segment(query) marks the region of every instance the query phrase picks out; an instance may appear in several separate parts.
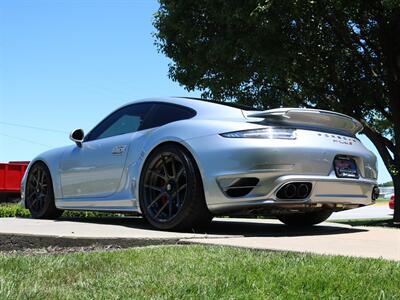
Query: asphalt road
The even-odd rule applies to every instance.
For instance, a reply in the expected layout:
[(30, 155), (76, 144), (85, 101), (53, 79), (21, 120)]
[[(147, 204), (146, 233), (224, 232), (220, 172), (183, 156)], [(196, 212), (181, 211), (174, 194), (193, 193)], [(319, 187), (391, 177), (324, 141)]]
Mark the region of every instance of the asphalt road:
[(329, 220), (352, 219), (373, 219), (389, 218), (393, 216), (393, 210), (390, 209), (387, 204), (381, 203), (377, 205), (370, 206), (354, 209), (344, 211), (335, 213), (329, 218)]

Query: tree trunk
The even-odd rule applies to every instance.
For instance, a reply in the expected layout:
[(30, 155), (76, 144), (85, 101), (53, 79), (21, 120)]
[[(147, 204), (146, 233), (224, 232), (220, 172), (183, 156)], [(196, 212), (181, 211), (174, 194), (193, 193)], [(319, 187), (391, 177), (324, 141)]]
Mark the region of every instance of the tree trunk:
[(392, 22), (392, 26), (393, 30), (392, 32), (394, 39), (392, 43), (391, 59), (392, 61), (392, 71), (393, 81), (391, 85), (392, 91), (392, 96), (390, 100), (391, 111), (393, 115), (394, 127), (395, 153), (393, 153), (394, 157), (394, 164), (393, 181), (395, 189), (395, 196), (398, 200), (395, 200), (394, 219), (394, 222), (400, 224), (400, 154), (400, 44), (399, 40), (400, 32), (400, 9), (397, 9), (393, 17)]
[(385, 25), (382, 26), (384, 39), (383, 37), (382, 44), (386, 59), (386, 65), (388, 72), (388, 85), (390, 97), (389, 101), (389, 105), (393, 118), (394, 140), (393, 162), (390, 167), (389, 171), (392, 177), (395, 190), (395, 197), (394, 222), (400, 224), (400, 42), (399, 38), (400, 34), (400, 8), (397, 8), (392, 11), (390, 16)]

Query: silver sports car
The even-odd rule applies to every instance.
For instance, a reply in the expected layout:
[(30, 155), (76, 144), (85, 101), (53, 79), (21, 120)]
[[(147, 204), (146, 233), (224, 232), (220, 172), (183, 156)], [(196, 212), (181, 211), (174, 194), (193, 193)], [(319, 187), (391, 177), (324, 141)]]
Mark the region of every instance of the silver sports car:
[(300, 226), (317, 224), (327, 219), (332, 212), (369, 205), (378, 197), (376, 156), (365, 148), (355, 134), (362, 130), (362, 125), (353, 118), (334, 112), (313, 109), (281, 108), (263, 111), (228, 103), (221, 103), (199, 99), (174, 97), (148, 99), (130, 103), (111, 113), (87, 134), (76, 128), (70, 135), (73, 145), (52, 150), (39, 155), (30, 164), (22, 181), (21, 194), (24, 206), (29, 209), (34, 218), (57, 218), (66, 210), (84, 210), (139, 213), (156, 228), (166, 230), (191, 230), (208, 224), (214, 215), (274, 215), (285, 224)]

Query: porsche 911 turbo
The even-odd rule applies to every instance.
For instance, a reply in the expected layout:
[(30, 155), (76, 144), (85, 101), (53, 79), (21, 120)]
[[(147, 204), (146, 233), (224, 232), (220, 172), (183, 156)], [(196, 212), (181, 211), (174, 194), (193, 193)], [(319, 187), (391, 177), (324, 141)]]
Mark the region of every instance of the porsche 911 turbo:
[(153, 227), (163, 230), (193, 230), (204, 227), (217, 215), (248, 215), (275, 216), (287, 225), (300, 226), (314, 225), (324, 221), (334, 212), (372, 204), (378, 196), (376, 156), (364, 146), (356, 136), (362, 129), (362, 125), (356, 120), (348, 116), (334, 112), (315, 109), (293, 108), (280, 108), (262, 111), (232, 103), (224, 103), (184, 97), (146, 99), (130, 103), (111, 113), (87, 134), (81, 129), (74, 129), (69, 137), (75, 144), (42, 153), (30, 162), (21, 184), (22, 205), (29, 209), (33, 218), (57, 218), (66, 210), (104, 211), (141, 214)]

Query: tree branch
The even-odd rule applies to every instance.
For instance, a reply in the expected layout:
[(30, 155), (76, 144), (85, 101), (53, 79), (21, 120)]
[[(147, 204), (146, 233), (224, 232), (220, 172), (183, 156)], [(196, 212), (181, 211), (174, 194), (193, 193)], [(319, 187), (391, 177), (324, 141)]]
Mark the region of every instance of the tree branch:
[(394, 165), (394, 161), (389, 152), (388, 149), (391, 149), (386, 145), (390, 145), (391, 148), (394, 149), (394, 145), (387, 139), (379, 134), (371, 128), (369, 126), (364, 120), (361, 120), (362, 125), (363, 124), (364, 128), (362, 132), (363, 133), (371, 140), (377, 149), (383, 160), (387, 169), (390, 171), (391, 170), (393, 165)]

